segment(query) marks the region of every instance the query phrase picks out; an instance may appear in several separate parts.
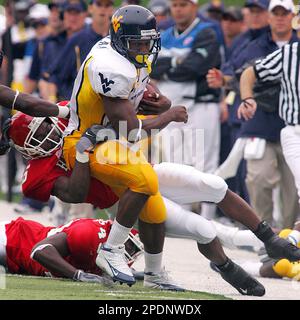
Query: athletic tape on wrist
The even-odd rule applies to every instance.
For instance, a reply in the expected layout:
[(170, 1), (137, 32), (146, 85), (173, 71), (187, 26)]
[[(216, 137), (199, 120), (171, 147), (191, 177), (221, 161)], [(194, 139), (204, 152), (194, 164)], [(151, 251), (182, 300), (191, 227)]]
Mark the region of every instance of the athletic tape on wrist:
[(69, 114), (70, 111), (69, 107), (65, 106), (58, 106), (59, 111), (58, 113), (58, 117), (61, 118), (67, 118)]
[(17, 89), (16, 91), (12, 105), (11, 110), (13, 111), (14, 110), (16, 101), (19, 94), (19, 92)]
[(81, 163), (87, 163), (89, 160), (89, 154), (85, 152), (83, 153), (78, 152), (80, 151), (76, 151), (76, 160)]
[(141, 141), (141, 136), (142, 124), (142, 120), (140, 119), (138, 119), (139, 123), (139, 128), (137, 134), (136, 133), (135, 143), (139, 141), (140, 139)]

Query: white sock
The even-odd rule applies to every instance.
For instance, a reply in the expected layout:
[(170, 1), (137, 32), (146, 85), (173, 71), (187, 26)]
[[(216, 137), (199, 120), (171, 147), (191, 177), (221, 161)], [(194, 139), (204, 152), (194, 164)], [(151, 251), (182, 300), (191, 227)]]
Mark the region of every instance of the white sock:
[(297, 246), (297, 245), (300, 241), (300, 232), (296, 230), (293, 230), (288, 236), (287, 240), (293, 244), (293, 245)]
[(259, 262), (255, 262), (247, 261), (238, 265), (243, 268), (243, 269), (251, 275), (257, 277), (261, 276), (260, 273), (260, 269), (263, 264), (264, 263)]
[(233, 241), (235, 246), (251, 246), (254, 248), (259, 248), (263, 246), (263, 243), (249, 230), (238, 230), (234, 236)]
[(158, 273), (162, 270), (162, 259), (163, 253), (153, 254), (147, 253), (145, 250), (144, 254), (145, 260), (145, 272), (149, 272)]
[(119, 246), (124, 244), (131, 230), (132, 229), (121, 225), (115, 220), (114, 219), (107, 241), (105, 245), (109, 247), (115, 246)]

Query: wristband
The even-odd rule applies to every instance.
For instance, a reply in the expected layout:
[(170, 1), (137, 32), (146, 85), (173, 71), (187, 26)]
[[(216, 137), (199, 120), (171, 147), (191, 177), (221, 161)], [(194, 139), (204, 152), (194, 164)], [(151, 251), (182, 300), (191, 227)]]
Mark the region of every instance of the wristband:
[(139, 128), (137, 133), (136, 136), (134, 143), (135, 143), (141, 140), (142, 126), (143, 124), (141, 119), (138, 119), (139, 123)]
[(241, 100), (242, 103), (245, 104), (246, 108), (247, 107), (247, 105), (251, 104), (247, 102), (247, 100), (251, 100), (250, 99), (255, 101), (256, 100), (252, 97), (248, 97), (246, 98)]
[(89, 153), (84, 152), (82, 153), (78, 152), (80, 151), (76, 151), (76, 160), (81, 163), (85, 163), (89, 162)]
[(75, 281), (79, 281), (80, 275), (83, 271), (79, 269), (77, 270), (76, 271), (74, 274), (73, 279)]
[(58, 106), (59, 111), (58, 112), (58, 117), (61, 118), (67, 118), (69, 116), (70, 108), (66, 106)]
[(12, 105), (11, 110), (13, 111), (14, 110), (16, 101), (19, 94), (19, 92), (17, 89), (16, 91)]
[(251, 99), (254, 100), (256, 100), (252, 97), (248, 97), (246, 98), (241, 100), (242, 102), (246, 102), (246, 101)]

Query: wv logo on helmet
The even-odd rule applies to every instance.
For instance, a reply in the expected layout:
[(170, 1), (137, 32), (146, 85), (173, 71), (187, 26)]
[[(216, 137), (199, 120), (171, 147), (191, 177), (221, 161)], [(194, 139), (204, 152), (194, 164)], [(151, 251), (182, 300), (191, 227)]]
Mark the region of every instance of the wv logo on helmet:
[(110, 85), (116, 83), (112, 80), (108, 80), (108, 78), (105, 78), (103, 74), (99, 72), (99, 74), (102, 86), (103, 92), (106, 93), (110, 91), (111, 90)]

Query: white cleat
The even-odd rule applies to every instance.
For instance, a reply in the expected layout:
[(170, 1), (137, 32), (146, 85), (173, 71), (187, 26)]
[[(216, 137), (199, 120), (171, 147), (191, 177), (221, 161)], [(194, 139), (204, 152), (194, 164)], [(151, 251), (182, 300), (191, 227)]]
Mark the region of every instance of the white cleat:
[(127, 264), (124, 252), (125, 252), (124, 245), (120, 246), (110, 247), (106, 247), (103, 243), (98, 250), (98, 254), (96, 259), (96, 263), (98, 267), (108, 274), (114, 281), (119, 281), (121, 284), (124, 283), (128, 284), (130, 286), (136, 282), (131, 270)]
[(186, 290), (174, 283), (174, 281), (169, 275), (167, 271), (163, 268), (161, 272), (159, 273), (145, 272), (144, 275), (144, 287), (163, 290), (175, 291), (182, 292)]

